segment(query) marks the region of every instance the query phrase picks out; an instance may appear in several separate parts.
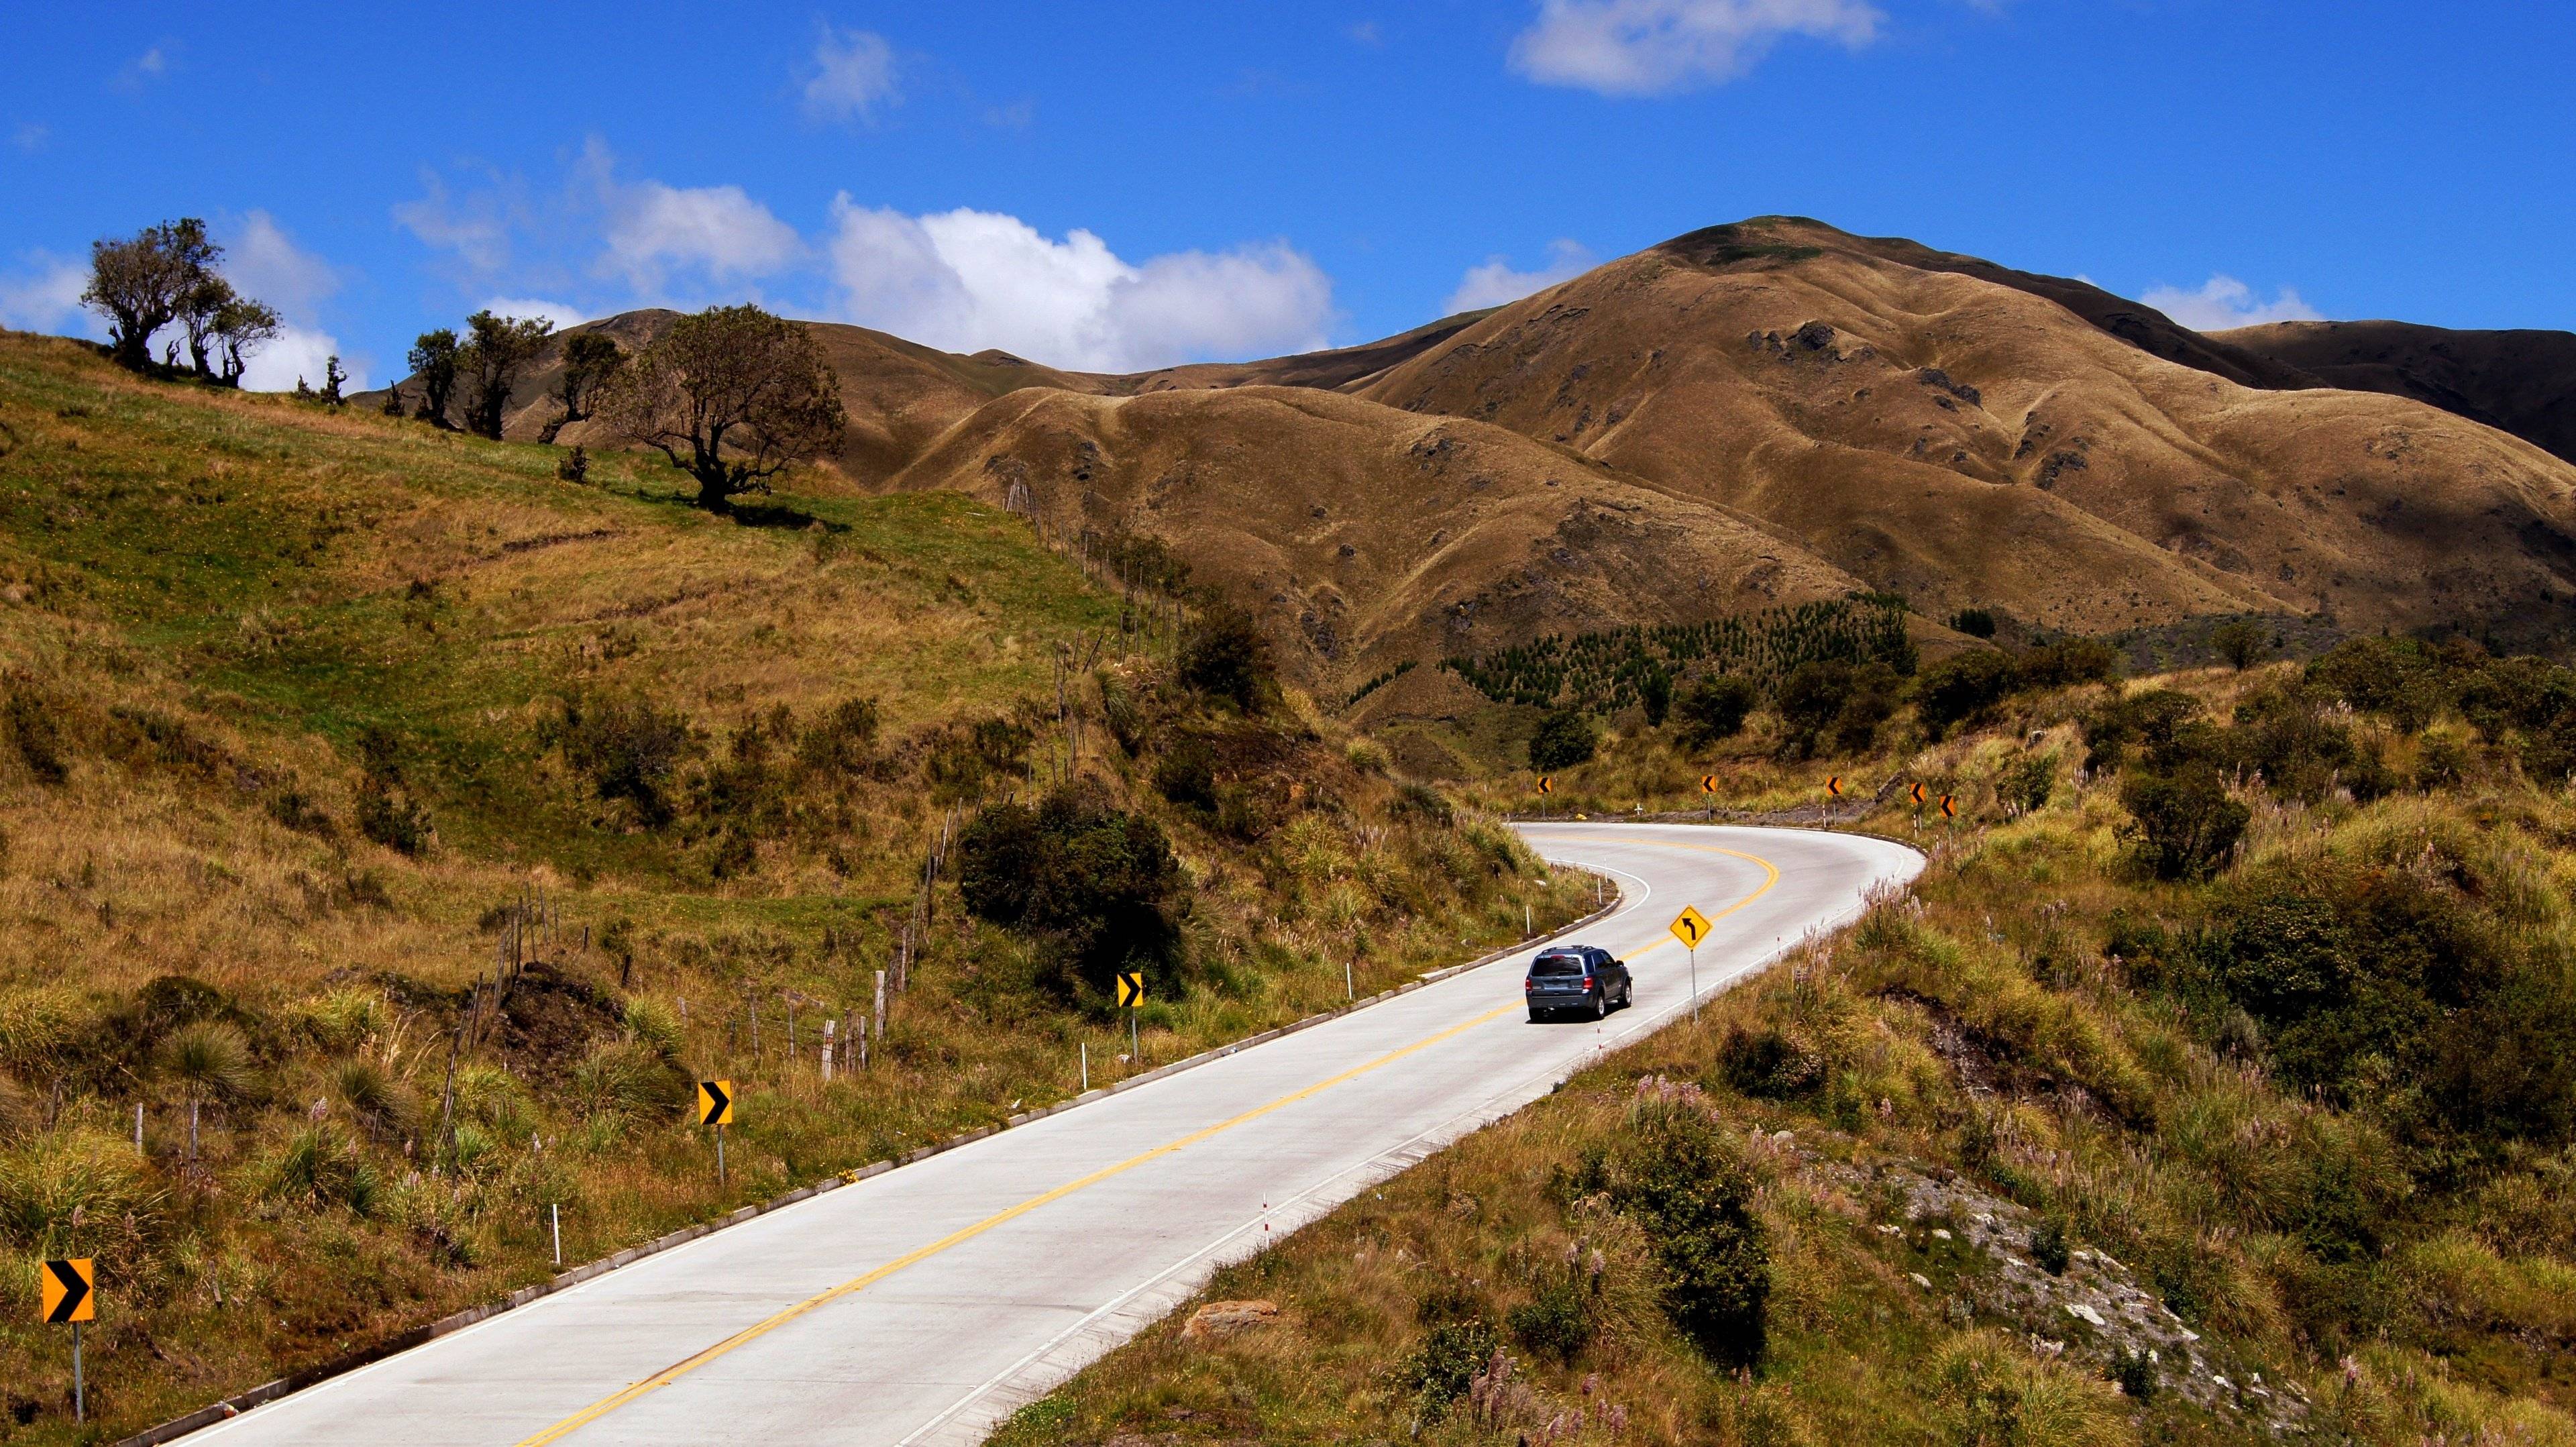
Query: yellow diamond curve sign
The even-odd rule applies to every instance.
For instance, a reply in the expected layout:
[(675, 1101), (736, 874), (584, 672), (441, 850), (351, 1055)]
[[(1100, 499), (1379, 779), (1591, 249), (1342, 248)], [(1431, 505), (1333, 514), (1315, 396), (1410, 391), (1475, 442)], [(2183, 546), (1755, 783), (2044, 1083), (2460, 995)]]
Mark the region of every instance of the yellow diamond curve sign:
[(1709, 920), (1693, 907), (1686, 907), (1670, 926), (1670, 932), (1689, 948), (1694, 949), (1708, 937), (1711, 927)]

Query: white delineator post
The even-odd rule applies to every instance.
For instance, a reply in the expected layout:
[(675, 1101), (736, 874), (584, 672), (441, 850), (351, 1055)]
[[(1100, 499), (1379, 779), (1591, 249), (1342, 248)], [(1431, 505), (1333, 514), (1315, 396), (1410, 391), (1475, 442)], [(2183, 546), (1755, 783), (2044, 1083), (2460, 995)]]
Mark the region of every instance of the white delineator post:
[(836, 1021), (827, 1017), (823, 1027), (823, 1040), (820, 1050), (822, 1081), (827, 1085), (833, 1081)]

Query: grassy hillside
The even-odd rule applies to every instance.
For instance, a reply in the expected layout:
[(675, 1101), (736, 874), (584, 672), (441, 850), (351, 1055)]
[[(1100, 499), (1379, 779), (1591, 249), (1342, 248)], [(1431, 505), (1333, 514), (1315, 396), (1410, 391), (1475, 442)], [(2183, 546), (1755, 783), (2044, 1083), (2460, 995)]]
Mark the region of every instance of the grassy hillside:
[[(547, 1208), (560, 1206), (568, 1264), (1071, 1092), (1084, 1042), (1097, 1083), (1339, 1002), (1345, 961), (1370, 991), (1573, 913), (1589, 892), (1544, 872), (1493, 823), (1386, 777), (1381, 760), (1224, 650), (1223, 620), (1094, 587), (1015, 518), (952, 493), (855, 496), (815, 473), (734, 523), (686, 507), (670, 473), (614, 455), (566, 480), (558, 448), (485, 443), (374, 414), (134, 380), (72, 343), (0, 333), (0, 1299), (0, 1441), (72, 1441), (62, 1334), (29, 1326), (39, 1255), (96, 1254), (106, 1303), (88, 1351), (94, 1431), (124, 1432), (550, 1274)], [(1126, 841), (1129, 870), (1035, 902), (975, 894), (978, 860), (1101, 830)], [(1123, 1061), (1102, 985), (1101, 911), (1152, 927), (1143, 1062)], [(715, 1184), (705, 1138), (678, 1120), (688, 1080), (716, 1074), (743, 1087), (728, 1183)], [(885, 1036), (822, 1084), (818, 1027), (862, 1022), (886, 969), (899, 973)]]
[[(1499, 1127), (1473, 1137), (1215, 1281), (1204, 1299), (1268, 1302), (1188, 1328), (1188, 1308), (1017, 1417), (999, 1442), (1428, 1440), (1721, 1443), (2576, 1442), (2576, 1083), (2576, 865), (2565, 781), (2576, 764), (2576, 674), (2524, 661), (2371, 640), (2302, 665), (2021, 689), (1957, 711), (1954, 671), (1932, 672), (1868, 760), (1782, 757), (1791, 722), (1771, 717), (1695, 760), (1726, 780), (1724, 803), (1813, 801), (1823, 773), (1900, 766), (1960, 800), (1959, 819), (1880, 808), (1863, 827), (1925, 841), (1930, 869), (1843, 938), (1815, 947)], [(1579, 771), (1603, 792), (1656, 779), (1675, 748), (1669, 731), (1630, 729)]]

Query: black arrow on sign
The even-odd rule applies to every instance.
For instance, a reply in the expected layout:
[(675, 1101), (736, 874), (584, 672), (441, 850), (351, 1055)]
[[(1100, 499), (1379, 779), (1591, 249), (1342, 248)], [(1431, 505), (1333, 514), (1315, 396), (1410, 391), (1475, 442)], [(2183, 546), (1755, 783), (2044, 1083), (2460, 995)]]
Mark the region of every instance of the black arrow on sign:
[(707, 1082), (702, 1087), (709, 1098), (708, 1108), (705, 1113), (705, 1123), (711, 1123), (722, 1117), (730, 1106), (730, 1097), (716, 1082)]
[(57, 1324), (71, 1321), (92, 1290), (91, 1286), (67, 1260), (53, 1260), (45, 1263), (47, 1269), (60, 1285), (63, 1295), (47, 1318), (48, 1323)]

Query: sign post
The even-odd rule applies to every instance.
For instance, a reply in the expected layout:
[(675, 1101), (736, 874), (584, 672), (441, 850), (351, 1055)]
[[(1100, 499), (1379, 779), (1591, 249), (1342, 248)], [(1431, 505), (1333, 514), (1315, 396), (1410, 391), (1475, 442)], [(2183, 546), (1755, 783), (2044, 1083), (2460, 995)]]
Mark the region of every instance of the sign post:
[(1552, 795), (1554, 788), (1552, 776), (1540, 775), (1537, 779), (1536, 788), (1541, 797), (1540, 807), (1542, 818), (1547, 817), (1547, 797)]
[(1694, 907), (1686, 907), (1669, 927), (1671, 933), (1685, 944), (1690, 957), (1690, 979), (1692, 1018), (1698, 1019), (1700, 1001), (1696, 981), (1696, 946), (1707, 937), (1711, 927), (1709, 921)]
[(85, 1380), (83, 1358), (82, 1324), (96, 1320), (95, 1263), (91, 1257), (44, 1261), (40, 1279), (40, 1319), (47, 1324), (71, 1324), (72, 1330), (76, 1422), (85, 1422)]
[(1119, 1005), (1127, 1009), (1130, 1015), (1131, 1033), (1131, 1065), (1141, 1065), (1140, 1033), (1137, 1020), (1138, 1010), (1145, 996), (1145, 981), (1142, 972), (1122, 971), (1116, 975), (1117, 1000)]
[(1843, 792), (1841, 779), (1839, 775), (1829, 776), (1827, 788), (1834, 798), (1839, 798)]
[(732, 1122), (734, 1110), (734, 1087), (730, 1079), (697, 1082), (697, 1107), (701, 1124), (713, 1128), (715, 1133), (717, 1176), (720, 1185), (725, 1180), (725, 1127)]
[(1707, 821), (1713, 823), (1714, 798), (1718, 785), (1717, 775), (1710, 774), (1701, 776), (1700, 785), (1705, 797), (1706, 815)]

